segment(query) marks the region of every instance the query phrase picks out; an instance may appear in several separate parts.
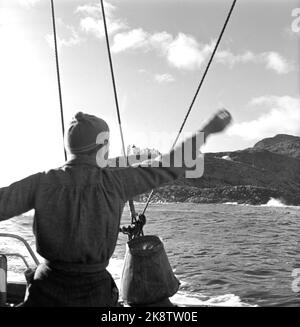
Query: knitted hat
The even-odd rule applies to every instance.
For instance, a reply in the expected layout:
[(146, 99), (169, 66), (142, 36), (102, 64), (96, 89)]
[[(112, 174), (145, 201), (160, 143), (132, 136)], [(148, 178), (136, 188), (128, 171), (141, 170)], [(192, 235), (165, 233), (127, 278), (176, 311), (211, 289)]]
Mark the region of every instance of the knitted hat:
[(86, 114), (81, 112), (77, 112), (68, 129), (65, 141), (66, 147), (69, 152), (73, 154), (79, 154), (87, 152), (92, 150), (96, 148), (99, 143), (97, 141), (97, 137), (99, 140), (99, 133), (105, 132), (109, 132), (109, 128), (107, 124), (104, 120), (92, 115)]

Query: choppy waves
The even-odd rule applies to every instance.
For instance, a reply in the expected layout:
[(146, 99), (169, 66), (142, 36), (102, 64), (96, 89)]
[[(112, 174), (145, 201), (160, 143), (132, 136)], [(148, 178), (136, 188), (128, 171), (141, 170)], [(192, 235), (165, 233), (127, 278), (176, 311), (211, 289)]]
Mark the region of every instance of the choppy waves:
[[(283, 305), (288, 306), (300, 302), (300, 294), (294, 293), (291, 287), (292, 281), (291, 272), (296, 268), (300, 268), (299, 229), (300, 231), (299, 207), (273, 206), (271, 201), (269, 205), (259, 206), (184, 204), (153, 205), (149, 208), (145, 233), (159, 235), (162, 239), (172, 267), (181, 283), (179, 291), (171, 300), (179, 305), (192, 306), (202, 305), (206, 306), (278, 306)], [(20, 217), (1, 223), (1, 232), (7, 232), (16, 233), (22, 236), (34, 247), (34, 239), (32, 235), (32, 219), (28, 217)], [(126, 236), (120, 235), (114, 255), (110, 262), (108, 269), (119, 285), (125, 251)], [(19, 258), (9, 258), (9, 280), (23, 280), (24, 265)], [(19, 242), (6, 239), (1, 240), (0, 246), (1, 252), (20, 252), (33, 264), (23, 246)], [(125, 211), (123, 218), (123, 224), (129, 224), (129, 212)]]

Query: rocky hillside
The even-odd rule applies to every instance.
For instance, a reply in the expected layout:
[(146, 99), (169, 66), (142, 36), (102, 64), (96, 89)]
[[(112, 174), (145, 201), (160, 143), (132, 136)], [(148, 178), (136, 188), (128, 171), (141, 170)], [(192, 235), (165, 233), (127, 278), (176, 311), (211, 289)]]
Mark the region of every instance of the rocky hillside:
[[(280, 199), (287, 204), (296, 205), (300, 205), (300, 137), (279, 134), (272, 138), (268, 138), (260, 141), (252, 148), (233, 152), (211, 153), (205, 154), (205, 171), (203, 177), (198, 179), (181, 179), (171, 184), (166, 185), (157, 189), (153, 200), (167, 202), (187, 202), (202, 203), (233, 202), (253, 204), (265, 204), (271, 197)], [(147, 198), (145, 194), (136, 199), (143, 201)]]
[(267, 138), (262, 140), (254, 145), (254, 149), (261, 150), (267, 150), (271, 152), (280, 154), (295, 158), (300, 159), (300, 137), (283, 134), (279, 134), (272, 138)]

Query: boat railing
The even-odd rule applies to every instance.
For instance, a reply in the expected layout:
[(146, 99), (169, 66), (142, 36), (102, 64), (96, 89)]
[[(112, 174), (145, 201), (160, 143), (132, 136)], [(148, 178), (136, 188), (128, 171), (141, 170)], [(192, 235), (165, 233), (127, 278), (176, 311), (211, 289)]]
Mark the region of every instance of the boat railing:
[[(0, 237), (14, 238), (20, 241), (24, 244), (27, 249), (33, 260), (37, 266), (39, 265), (39, 261), (35, 254), (31, 248), (29, 244), (25, 239), (18, 235), (9, 233), (0, 233)], [(28, 263), (25, 258), (25, 257), (20, 254), (16, 253), (0, 253), (7, 256), (11, 256), (20, 257), (24, 262), (27, 267), (29, 267)]]
[(7, 257), (17, 257), (21, 259), (22, 259), (22, 260), (27, 268), (30, 268), (30, 266), (28, 262), (24, 256), (18, 253), (10, 253), (0, 252), (0, 255), (5, 255)]

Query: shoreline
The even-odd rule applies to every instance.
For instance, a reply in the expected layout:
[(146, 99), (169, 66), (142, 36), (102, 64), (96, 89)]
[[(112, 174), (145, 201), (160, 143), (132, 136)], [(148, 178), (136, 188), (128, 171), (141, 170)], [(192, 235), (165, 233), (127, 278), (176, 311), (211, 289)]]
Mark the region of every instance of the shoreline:
[[(225, 202), (202, 202), (204, 203), (196, 202), (192, 202), (184, 201), (186, 202), (166, 201), (164, 202), (160, 201), (150, 202), (149, 206), (150, 205), (180, 205), (185, 204), (210, 205), (216, 204), (225, 205), (236, 205), (247, 206), (260, 207), (264, 207), (268, 208), (269, 207), (288, 208), (288, 207), (295, 208), (300, 208), (300, 205), (289, 205), (282, 203), (280, 199), (275, 199), (273, 200), (279, 201), (279, 205), (268, 205), (268, 202), (263, 204), (257, 204), (239, 203), (235, 201), (229, 202), (231, 201)], [(135, 205), (145, 205), (146, 203), (147, 202), (141, 201), (135, 201)], [(271, 201), (274, 199), (270, 199), (269, 201)]]

